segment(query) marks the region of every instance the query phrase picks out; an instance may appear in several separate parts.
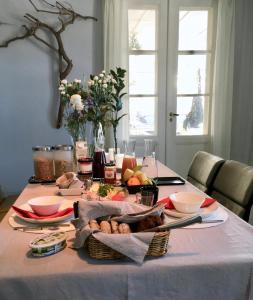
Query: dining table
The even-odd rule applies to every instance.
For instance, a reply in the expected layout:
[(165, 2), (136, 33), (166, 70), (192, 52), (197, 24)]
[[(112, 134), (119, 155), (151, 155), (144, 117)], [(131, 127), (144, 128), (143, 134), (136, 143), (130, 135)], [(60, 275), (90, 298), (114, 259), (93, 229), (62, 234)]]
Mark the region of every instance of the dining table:
[[(111, 260), (98, 260), (90, 258), (85, 248), (75, 250), (69, 246), (75, 237), (75, 230), (67, 232), (67, 248), (53, 255), (39, 258), (31, 255), (29, 244), (38, 234), (13, 230), (9, 223), (9, 219), (14, 213), (13, 209), (10, 210), (0, 224), (0, 300), (33, 299), (67, 299), (76, 300), (80, 299), (137, 300), (145, 299), (156, 300), (167, 299), (174, 300), (195, 300), (199, 299), (210, 300), (233, 300), (253, 299), (253, 227), (219, 204), (219, 206), (228, 214), (226, 221), (211, 227), (186, 227), (171, 230), (169, 241), (168, 251), (165, 255), (158, 257), (146, 257), (143, 263), (139, 264), (127, 258)], [(33, 197), (55, 195), (59, 189), (55, 185), (35, 184), (27, 184), (14, 205), (20, 206)], [(159, 200), (176, 192), (192, 192), (203, 193), (186, 181), (183, 185), (159, 186)], [(162, 163), (158, 162), (158, 176), (179, 176)], [(75, 201), (79, 196), (64, 196), (71, 202)], [(129, 200), (133, 199), (134, 195), (130, 195)]]

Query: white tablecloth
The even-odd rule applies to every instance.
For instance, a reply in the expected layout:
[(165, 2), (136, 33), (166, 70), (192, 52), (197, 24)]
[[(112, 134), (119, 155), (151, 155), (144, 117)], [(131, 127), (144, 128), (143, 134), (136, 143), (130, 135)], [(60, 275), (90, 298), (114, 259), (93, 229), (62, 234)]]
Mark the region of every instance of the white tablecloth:
[[(36, 236), (31, 233), (26, 233), (15, 231), (8, 225), (8, 216), (14, 212), (9, 212), (0, 225), (0, 299), (26, 299), (93, 299), (106, 299), (110, 300), (119, 299), (150, 299), (154, 300), (169, 299), (182, 300), (187, 299), (212, 299), (232, 300), (253, 299), (253, 227), (243, 221), (229, 211), (229, 219), (223, 224), (216, 227), (201, 229), (177, 229), (172, 231), (167, 255), (157, 258), (148, 258), (141, 266), (129, 260), (99, 261), (89, 258), (84, 249), (78, 251), (68, 248), (52, 256), (41, 258), (32, 258), (29, 253), (28, 242)], [(28, 185), (17, 201), (17, 205), (26, 202), (29, 198), (41, 195), (50, 195), (55, 193), (56, 188), (51, 186)], [(186, 185), (177, 187), (173, 186), (160, 188), (160, 198), (176, 191), (192, 191), (193, 187), (188, 183)], [(159, 164), (159, 176), (174, 175), (170, 170)], [(68, 235), (70, 239), (74, 236), (74, 232)]]

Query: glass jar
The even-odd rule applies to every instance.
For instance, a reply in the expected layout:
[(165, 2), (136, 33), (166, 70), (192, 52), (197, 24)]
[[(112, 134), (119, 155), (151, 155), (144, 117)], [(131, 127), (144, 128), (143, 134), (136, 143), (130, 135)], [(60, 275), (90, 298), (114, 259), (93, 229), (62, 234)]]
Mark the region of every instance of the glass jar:
[(34, 167), (35, 179), (41, 181), (50, 181), (54, 180), (54, 169), (53, 154), (52, 147), (50, 146), (36, 146), (32, 148), (33, 152), (33, 159)]
[(107, 184), (116, 184), (116, 165), (113, 163), (107, 163), (106, 165), (105, 163), (104, 170), (104, 182)]
[(73, 160), (73, 146), (69, 145), (57, 145), (53, 147), (54, 153), (54, 160), (55, 174), (55, 178), (57, 178), (63, 175), (64, 173), (73, 171), (73, 165), (74, 167)]
[(92, 169), (93, 159), (91, 158), (80, 158), (82, 159), (78, 159), (78, 172), (82, 174), (92, 173)]

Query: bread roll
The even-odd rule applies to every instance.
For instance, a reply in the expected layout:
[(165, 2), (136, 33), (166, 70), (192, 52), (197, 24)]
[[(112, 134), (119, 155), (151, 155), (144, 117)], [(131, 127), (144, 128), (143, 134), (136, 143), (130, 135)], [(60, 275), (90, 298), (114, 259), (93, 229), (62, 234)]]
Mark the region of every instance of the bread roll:
[(100, 228), (102, 232), (109, 234), (110, 234), (112, 233), (111, 228), (111, 226), (109, 222), (107, 221), (102, 221), (100, 224)]
[(123, 223), (119, 225), (118, 228), (119, 232), (122, 234), (127, 234), (131, 233), (131, 230), (128, 224), (124, 223)]
[(111, 225), (112, 233), (114, 234), (118, 234), (119, 232), (118, 227), (119, 225), (117, 221), (115, 221), (111, 220)]
[(163, 217), (157, 216), (149, 216), (144, 219), (140, 221), (137, 223), (137, 227), (136, 231), (139, 232), (149, 229), (159, 226), (163, 224)]
[(90, 220), (89, 223), (91, 229), (94, 230), (100, 230), (100, 227), (96, 220)]

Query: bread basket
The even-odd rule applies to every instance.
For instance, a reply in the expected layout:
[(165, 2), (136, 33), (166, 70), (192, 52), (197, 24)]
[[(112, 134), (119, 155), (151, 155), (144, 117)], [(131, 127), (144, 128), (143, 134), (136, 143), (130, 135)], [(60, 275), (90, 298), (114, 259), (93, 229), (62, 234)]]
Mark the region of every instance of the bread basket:
[[(117, 259), (124, 258), (125, 256), (104, 244), (99, 241), (91, 235), (90, 235), (88, 239), (86, 241), (86, 245), (88, 252), (89, 256), (96, 259)], [(161, 232), (156, 232), (149, 246), (148, 252), (147, 252), (146, 256), (152, 256), (156, 257), (161, 256), (167, 253), (168, 243), (169, 239), (170, 231), (165, 231)]]

